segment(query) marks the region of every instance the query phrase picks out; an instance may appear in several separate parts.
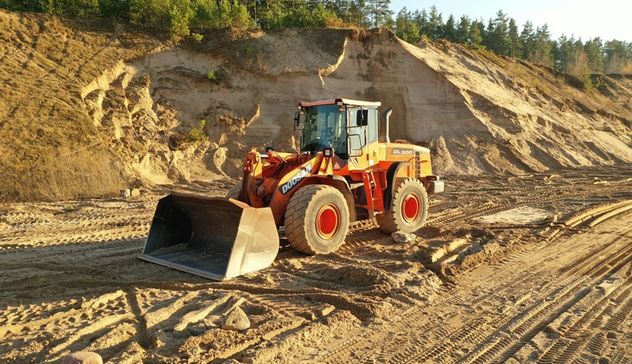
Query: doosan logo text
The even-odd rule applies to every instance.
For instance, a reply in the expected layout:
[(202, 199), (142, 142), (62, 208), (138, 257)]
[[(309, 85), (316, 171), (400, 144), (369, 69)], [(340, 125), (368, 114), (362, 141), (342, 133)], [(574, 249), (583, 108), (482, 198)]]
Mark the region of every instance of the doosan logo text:
[(291, 179), (281, 186), (281, 190), (282, 194), (286, 194), (288, 192), (295, 186), (305, 177), (311, 173), (312, 169), (312, 165), (310, 164), (303, 168), (294, 176)]

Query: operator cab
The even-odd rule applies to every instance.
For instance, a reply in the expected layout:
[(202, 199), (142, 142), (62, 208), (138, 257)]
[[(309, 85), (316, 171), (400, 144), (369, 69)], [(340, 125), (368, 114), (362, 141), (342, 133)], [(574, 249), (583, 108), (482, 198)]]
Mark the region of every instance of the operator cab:
[(332, 99), (327, 100), (308, 102), (299, 102), (295, 120), (295, 129), (301, 131), (301, 139), (300, 148), (301, 152), (315, 152), (322, 151), (326, 148), (331, 148), (338, 157), (345, 159), (363, 155), (363, 149), (366, 145), (378, 141), (378, 107), (382, 104), (378, 102), (371, 102), (346, 99)]

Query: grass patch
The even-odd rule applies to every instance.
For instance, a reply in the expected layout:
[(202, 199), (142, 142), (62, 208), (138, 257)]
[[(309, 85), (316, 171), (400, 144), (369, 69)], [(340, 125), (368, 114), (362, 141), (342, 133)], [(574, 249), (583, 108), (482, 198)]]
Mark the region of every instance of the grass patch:
[(209, 70), (207, 74), (207, 78), (211, 81), (216, 82), (219, 80), (219, 76), (217, 71), (215, 70)]
[(26, 161), (7, 165), (10, 161), (5, 160), (0, 163), (0, 202), (41, 200), (50, 201), (99, 196), (115, 196), (121, 188), (127, 184), (124, 174), (124, 166), (113, 158), (107, 150), (98, 149), (74, 151), (64, 148), (60, 151), (48, 149), (40, 151), (39, 157)]
[(204, 119), (200, 119), (198, 122), (192, 125), (187, 134), (187, 140), (190, 142), (196, 142), (201, 141), (201, 140), (206, 138), (207, 136), (205, 132), (205, 127), (207, 123), (208, 122)]

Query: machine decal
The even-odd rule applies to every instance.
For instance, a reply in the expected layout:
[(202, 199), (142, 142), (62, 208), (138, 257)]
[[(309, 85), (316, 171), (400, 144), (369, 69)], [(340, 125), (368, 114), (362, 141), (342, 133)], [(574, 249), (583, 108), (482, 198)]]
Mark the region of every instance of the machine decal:
[(284, 184), (282, 185), (280, 189), (282, 194), (284, 195), (288, 192), (300, 182), (300, 181), (311, 173), (313, 167), (312, 164), (308, 164), (308, 165), (300, 169), (301, 170)]
[(393, 148), (391, 153), (394, 155), (413, 155), (414, 151), (410, 149), (407, 149)]

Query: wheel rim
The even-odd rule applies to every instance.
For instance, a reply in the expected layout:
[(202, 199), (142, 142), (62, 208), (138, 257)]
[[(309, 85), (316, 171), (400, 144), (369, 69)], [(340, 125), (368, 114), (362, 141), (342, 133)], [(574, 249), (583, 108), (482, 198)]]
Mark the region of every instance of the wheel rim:
[(419, 199), (416, 195), (411, 193), (404, 198), (402, 205), (402, 213), (403, 219), (407, 222), (412, 222), (418, 218), (420, 211), (420, 203)]
[(316, 228), (318, 235), (322, 238), (327, 239), (331, 239), (336, 233), (338, 231), (340, 218), (340, 213), (337, 207), (333, 204), (327, 204), (320, 208), (316, 218)]

